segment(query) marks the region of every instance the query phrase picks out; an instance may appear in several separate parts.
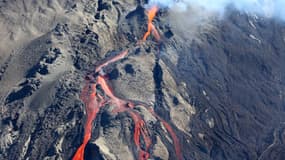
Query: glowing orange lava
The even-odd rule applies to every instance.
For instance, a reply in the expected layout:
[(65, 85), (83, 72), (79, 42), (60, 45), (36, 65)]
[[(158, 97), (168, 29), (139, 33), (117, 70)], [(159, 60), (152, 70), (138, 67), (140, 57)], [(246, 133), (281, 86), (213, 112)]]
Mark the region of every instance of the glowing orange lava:
[(147, 31), (144, 35), (143, 37), (143, 41), (146, 41), (147, 38), (151, 33), (152, 32), (156, 40), (158, 41), (160, 40), (160, 36), (154, 25), (152, 24), (154, 17), (155, 19), (156, 13), (157, 13), (159, 8), (156, 6), (151, 7), (148, 11), (147, 16), (148, 14), (148, 26)]
[[(84, 151), (87, 144), (91, 137), (91, 135), (92, 123), (95, 118), (101, 107), (103, 107), (106, 100), (100, 95), (96, 93), (96, 88), (97, 84), (93, 84), (89, 81), (88, 80), (83, 89), (80, 97), (84, 104), (85, 104), (85, 108), (87, 116), (87, 119), (85, 124), (84, 137), (83, 142), (79, 148), (77, 150), (73, 158), (73, 160), (84, 160)], [(124, 51), (117, 56), (99, 66), (94, 70), (99, 71), (100, 71), (102, 67), (103, 67), (117, 60), (121, 59), (125, 56), (126, 56), (128, 52)], [(101, 84), (102, 87), (108, 87), (106, 83), (105, 85), (101, 80), (100, 82), (100, 76), (97, 81), (98, 84)]]
[(101, 69), (109, 64), (119, 60), (125, 57), (128, 53), (127, 49), (126, 51), (121, 52), (121, 53), (109, 60), (96, 67), (96, 68), (95, 72), (99, 72)]
[[(110, 98), (109, 103), (113, 104), (118, 108), (116, 108), (111, 112), (114, 113), (125, 112), (126, 110), (129, 115), (130, 115), (134, 122), (135, 123), (134, 140), (136, 146), (139, 150), (139, 158), (140, 160), (144, 160), (148, 159), (150, 155), (149, 155), (148, 151), (151, 144), (151, 140), (144, 121), (138, 113), (133, 110), (134, 104), (133, 102), (130, 102), (119, 98), (115, 96), (108, 84), (105, 78), (101, 76), (100, 75), (97, 79), (98, 84), (100, 84), (106, 95)], [(143, 149), (140, 142), (140, 137), (142, 136), (145, 145), (145, 149)]]
[[(113, 63), (122, 59), (127, 56), (128, 52), (127, 50), (122, 52), (110, 59), (102, 63), (95, 68), (95, 73), (99, 73), (98, 77), (93, 77), (94, 74), (88, 75), (88, 79), (83, 89), (80, 97), (83, 102), (85, 106), (86, 114), (87, 118), (85, 123), (84, 134), (83, 142), (77, 150), (72, 160), (84, 160), (84, 151), (87, 144), (91, 137), (92, 125), (93, 122), (101, 108), (105, 106), (107, 103), (116, 106), (110, 113), (115, 114), (122, 112), (127, 112), (132, 119), (134, 123), (134, 132), (133, 137), (134, 143), (138, 150), (138, 160), (146, 160), (150, 158), (150, 154), (149, 151), (151, 147), (152, 143), (150, 136), (150, 133), (147, 127), (146, 123), (138, 111), (135, 110), (135, 106), (140, 105), (146, 108), (153, 115), (159, 120), (169, 133), (172, 139), (175, 148), (176, 156), (178, 160), (182, 160), (182, 155), (178, 138), (169, 124), (155, 113), (153, 109), (141, 102), (136, 102), (122, 99), (116, 96), (113, 92), (110, 86), (108, 85), (107, 78), (102, 75), (100, 75), (100, 71), (111, 63)], [(156, 40), (158, 41), (160, 40), (160, 36), (158, 32), (152, 22), (158, 10), (158, 6), (153, 6), (148, 12), (148, 31), (144, 35), (143, 40), (145, 41), (152, 32)], [(99, 84), (106, 95), (100, 95), (101, 92), (97, 92), (96, 89)]]
[[(92, 123), (100, 109), (102, 107), (107, 103), (114, 104), (117, 108), (112, 111), (112, 113), (124, 112), (127, 111), (135, 123), (134, 140), (136, 146), (139, 150), (139, 159), (144, 160), (148, 159), (150, 155), (149, 155), (148, 151), (151, 144), (151, 140), (147, 129), (144, 121), (139, 114), (131, 109), (135, 106), (133, 102), (129, 102), (119, 98), (114, 95), (112, 90), (109, 86), (104, 76), (98, 75), (97, 79), (95, 84), (92, 84), (89, 80), (83, 88), (82, 93), (80, 98), (84, 102), (87, 116), (87, 119), (85, 124), (84, 137), (83, 142), (74, 155), (73, 160), (84, 160), (84, 151), (87, 144), (91, 137)], [(108, 61), (96, 67), (95, 71), (100, 71), (103, 67), (107, 65), (123, 58), (127, 55), (128, 51), (124, 51), (119, 54)], [(96, 85), (100, 85), (102, 89), (109, 98), (109, 99), (105, 98), (101, 95), (96, 92)], [(143, 139), (145, 147), (141, 147), (141, 139), (140, 141), (141, 135)]]
[[(98, 99), (96, 94), (96, 85), (87, 83), (84, 87), (82, 91), (81, 98), (82, 101), (84, 102), (87, 116), (87, 119), (85, 124), (84, 137), (83, 142), (76, 152), (74, 158), (73, 156), (73, 160), (83, 160), (84, 158), (84, 150), (87, 144), (91, 137), (92, 122), (96, 117), (97, 113), (98, 113), (100, 108), (103, 106), (104, 102), (102, 99)], [(90, 91), (90, 95), (89, 93)]]
[(162, 122), (163, 125), (169, 133), (172, 138), (174, 144), (176, 155), (178, 160), (182, 160), (182, 155), (180, 147), (180, 144), (178, 139), (175, 133), (170, 125), (171, 124), (169, 124), (164, 120), (156, 114), (152, 108), (149, 109), (149, 110), (152, 114), (153, 115)]

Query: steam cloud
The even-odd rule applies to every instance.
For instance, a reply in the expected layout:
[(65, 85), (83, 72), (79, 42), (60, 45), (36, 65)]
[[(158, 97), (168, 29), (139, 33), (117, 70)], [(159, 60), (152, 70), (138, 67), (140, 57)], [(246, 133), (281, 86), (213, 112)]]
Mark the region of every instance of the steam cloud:
[(225, 14), (230, 8), (234, 8), (242, 12), (249, 14), (256, 15), (261, 17), (272, 18), (279, 20), (285, 21), (285, 9), (282, 8), (285, 6), (285, 0), (149, 0), (147, 5), (144, 7), (149, 8), (155, 5), (160, 7), (158, 8), (168, 8), (169, 10), (168, 15), (165, 22), (171, 26), (173, 32), (180, 37), (185, 41), (199, 40), (201, 35), (204, 33), (210, 32), (217, 29), (215, 23), (217, 19), (223, 18)]
[(285, 11), (283, 7), (285, 6), (285, 0), (149, 0), (149, 5), (157, 5), (161, 7), (165, 7), (172, 8), (174, 7), (180, 11), (186, 11), (189, 7), (193, 8), (199, 8), (209, 12), (215, 12), (220, 15), (223, 15), (225, 11), (228, 6), (232, 6), (239, 10), (240, 11), (250, 13), (257, 14), (261, 16), (272, 17), (283, 20), (285, 20)]

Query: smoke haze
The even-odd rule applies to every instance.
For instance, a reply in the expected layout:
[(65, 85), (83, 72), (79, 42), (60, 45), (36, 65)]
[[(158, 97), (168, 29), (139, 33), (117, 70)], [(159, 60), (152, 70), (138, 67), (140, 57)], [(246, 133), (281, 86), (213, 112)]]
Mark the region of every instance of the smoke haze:
[(146, 8), (156, 5), (162, 8), (169, 8), (169, 14), (165, 23), (168, 23), (172, 28), (176, 35), (183, 38), (184, 40), (191, 41), (194, 39), (199, 40), (199, 35), (206, 32), (212, 31), (215, 27), (214, 22), (218, 19), (222, 19), (229, 8), (234, 8), (242, 12), (268, 18), (274, 18), (278, 20), (285, 20), (285, 10), (281, 7), (285, 6), (285, 0), (149, 0), (149, 2), (146, 6)]
[(180, 11), (186, 11), (189, 7), (199, 8), (204, 11), (209, 12), (214, 12), (220, 15), (223, 15), (225, 11), (228, 6), (232, 6), (239, 10), (239, 11), (256, 14), (261, 15), (259, 16), (274, 17), (280, 19), (285, 20), (285, 11), (283, 8), (285, 5), (285, 1), (283, 0), (214, 0), (216, 1), (210, 0), (150, 0), (148, 5), (157, 5), (161, 7), (176, 8)]

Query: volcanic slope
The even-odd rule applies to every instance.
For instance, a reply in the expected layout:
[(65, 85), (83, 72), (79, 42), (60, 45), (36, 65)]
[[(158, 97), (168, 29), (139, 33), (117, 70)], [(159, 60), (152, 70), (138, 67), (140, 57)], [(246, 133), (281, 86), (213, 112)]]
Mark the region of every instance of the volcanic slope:
[[(105, 67), (104, 72), (115, 95), (119, 98), (144, 103), (135, 105), (135, 112), (142, 116), (145, 121), (152, 143), (149, 148), (150, 159), (177, 159), (173, 138), (160, 119), (154, 116), (143, 106), (147, 104), (153, 107), (155, 113), (169, 124), (178, 138), (183, 158), (191, 160), (209, 159), (259, 159), (264, 160), (271, 159), (282, 160), (285, 156), (285, 102), (284, 98), (285, 94), (285, 54), (285, 24), (274, 20), (240, 13), (234, 10), (228, 11), (224, 19), (216, 21), (210, 31), (198, 33), (198, 38), (189, 37), (190, 41), (186, 41), (177, 30), (167, 23), (168, 11), (161, 9), (153, 22), (162, 37), (159, 45), (153, 36), (148, 37), (146, 41), (138, 45), (147, 29), (147, 17), (143, 2), (132, 0), (66, 1), (19, 1), (0, 1), (1, 26), (0, 95), (1, 102), (0, 107), (0, 159), (14, 160), (19, 159), (72, 159), (83, 140), (86, 117), (85, 107), (80, 98), (81, 91), (85, 84), (85, 77), (104, 61), (111, 59), (122, 51), (128, 50), (128, 56)], [(111, 114), (112, 105), (107, 105), (99, 111), (93, 123), (91, 138), (85, 149), (85, 159), (138, 159), (138, 148), (133, 140), (135, 127), (132, 117), (126, 113)], [(98, 92), (103, 93), (99, 86)]]

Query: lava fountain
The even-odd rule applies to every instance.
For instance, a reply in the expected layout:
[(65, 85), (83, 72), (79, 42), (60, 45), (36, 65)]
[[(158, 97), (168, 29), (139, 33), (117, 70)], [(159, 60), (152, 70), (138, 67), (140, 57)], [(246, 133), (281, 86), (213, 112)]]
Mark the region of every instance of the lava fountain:
[(147, 31), (144, 35), (143, 37), (143, 41), (146, 41), (147, 38), (151, 33), (152, 32), (156, 40), (158, 41), (160, 40), (160, 36), (158, 32), (152, 22), (153, 22), (154, 19), (159, 9), (157, 6), (152, 6), (147, 12), (148, 20), (148, 24)]

